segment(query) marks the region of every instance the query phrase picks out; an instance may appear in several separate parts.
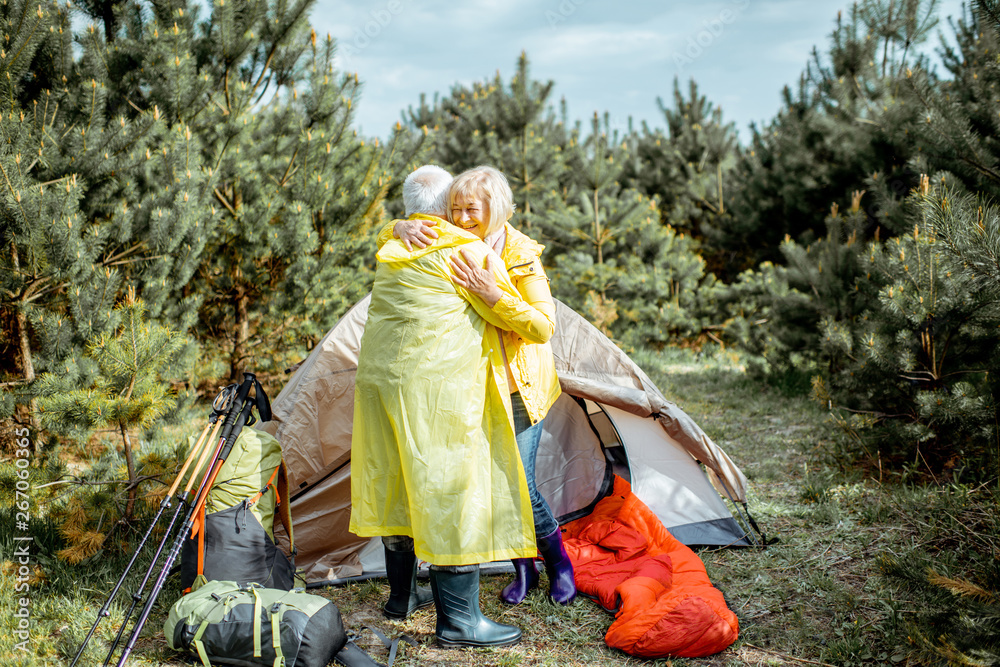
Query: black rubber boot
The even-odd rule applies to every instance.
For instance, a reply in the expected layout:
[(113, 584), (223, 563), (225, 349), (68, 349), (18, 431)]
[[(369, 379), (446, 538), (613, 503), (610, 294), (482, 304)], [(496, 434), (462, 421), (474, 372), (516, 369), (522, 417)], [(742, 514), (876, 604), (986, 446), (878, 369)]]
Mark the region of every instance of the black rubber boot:
[(434, 600), (432, 592), (426, 587), (418, 587), (416, 581), (416, 557), (414, 551), (394, 551), (384, 548), (387, 577), (390, 585), (390, 596), (382, 611), (388, 619), (402, 620), (408, 617), (419, 608), (430, 605)]
[(466, 573), (436, 570), (431, 568), (431, 581), (437, 613), (437, 618), (435, 634), (440, 645), (446, 648), (467, 646), (474, 647), (507, 646), (517, 643), (521, 637), (521, 630), (515, 627), (494, 622), (483, 615), (479, 605), (479, 569)]

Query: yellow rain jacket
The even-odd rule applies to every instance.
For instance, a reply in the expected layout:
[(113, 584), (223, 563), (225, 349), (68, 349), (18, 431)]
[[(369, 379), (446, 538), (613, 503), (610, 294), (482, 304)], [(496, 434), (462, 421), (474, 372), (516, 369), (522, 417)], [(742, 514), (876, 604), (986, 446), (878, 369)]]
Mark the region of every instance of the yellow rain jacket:
[(412, 535), (418, 557), (436, 565), (460, 565), (515, 558), (533, 558), (537, 553), (530, 502), (513, 430), (512, 415), (497, 326), (511, 328), (526, 339), (540, 341), (545, 334), (532, 325), (532, 314), (502, 269), (496, 272), (497, 284), (505, 294), (492, 309), (474, 295), (452, 283), (448, 257), (459, 248), (465, 249), (483, 266), (488, 247), (474, 236), (439, 219), (435, 219), (439, 239), (431, 247), (408, 251), (398, 239), (385, 244), (377, 254), (378, 266), (360, 351), (356, 381), (351, 473), (352, 493), (351, 532), (363, 537), (390, 535)]
[[(502, 336), (515, 386), (518, 390), (533, 424), (543, 419), (551, 406), (561, 394), (561, 390), (550, 345), (546, 342), (551, 335), (541, 344), (523, 337), (517, 331), (504, 331)], [(502, 255), (503, 260), (511, 280), (524, 300), (534, 307), (547, 321), (553, 332), (555, 328), (555, 307), (548, 286), (548, 280), (539, 258), (544, 247), (506, 223), (507, 236)]]
[[(501, 256), (511, 280), (523, 300), (534, 308), (533, 326), (542, 334), (541, 340), (524, 338), (515, 331), (504, 330), (502, 336), (513, 381), (510, 391), (519, 391), (532, 423), (536, 424), (544, 418), (551, 406), (562, 393), (550, 345), (547, 341), (555, 330), (555, 307), (548, 285), (548, 280), (539, 258), (545, 247), (516, 229), (509, 222), (505, 225), (507, 237)], [(392, 240), (396, 221), (390, 221), (379, 233), (377, 241), (379, 247)]]

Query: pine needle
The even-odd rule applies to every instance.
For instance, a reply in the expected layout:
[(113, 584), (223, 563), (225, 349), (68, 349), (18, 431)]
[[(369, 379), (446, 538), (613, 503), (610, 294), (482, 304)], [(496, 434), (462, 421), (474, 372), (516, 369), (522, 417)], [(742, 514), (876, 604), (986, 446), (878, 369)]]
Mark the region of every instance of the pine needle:
[(57, 552), (57, 556), (61, 559), (71, 564), (76, 564), (93, 555), (98, 551), (103, 544), (105, 539), (105, 534), (94, 531), (85, 531), (78, 536), (71, 545)]
[(943, 588), (956, 595), (986, 601), (991, 601), (996, 599), (996, 595), (979, 586), (965, 580), (955, 579), (941, 575), (929, 567), (927, 578), (928, 582), (936, 586)]

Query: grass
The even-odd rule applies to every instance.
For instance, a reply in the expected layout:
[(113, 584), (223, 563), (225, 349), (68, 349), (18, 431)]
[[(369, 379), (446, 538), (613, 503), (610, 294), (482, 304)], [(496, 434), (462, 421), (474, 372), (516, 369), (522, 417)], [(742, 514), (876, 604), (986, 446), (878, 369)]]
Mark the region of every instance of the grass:
[[(919, 598), (886, 578), (887, 565), (920, 555), (950, 554), (937, 560), (951, 577), (963, 572), (963, 547), (975, 533), (979, 552), (1000, 554), (996, 491), (980, 487), (889, 487), (850, 471), (832, 467), (830, 453), (842, 450), (845, 443), (824, 412), (804, 396), (749, 380), (733, 357), (721, 352), (697, 358), (689, 352), (640, 353), (634, 357), (670, 399), (683, 408), (741, 467), (750, 481), (749, 509), (768, 537), (778, 541), (764, 549), (724, 549), (699, 552), (711, 579), (723, 592), (741, 624), (740, 639), (726, 651), (708, 658), (643, 661), (605, 647), (602, 637), (614, 618), (583, 598), (568, 608), (553, 606), (534, 593), (525, 604), (510, 609), (497, 600), (507, 576), (483, 576), (481, 601), (488, 616), (523, 628), (523, 642), (503, 649), (443, 650), (434, 646), (434, 608), (423, 609), (404, 622), (387, 621), (379, 611), (389, 591), (384, 579), (313, 591), (335, 601), (358, 644), (383, 663), (388, 653), (367, 625), (393, 638), (404, 633), (416, 639), (417, 647), (401, 644), (395, 665), (502, 666), (750, 665), (813, 665), (930, 664), (935, 657), (913, 643), (914, 622), (924, 610)], [(49, 559), (32, 590), (34, 655), (12, 654), (9, 640), (14, 599), (9, 563), (0, 572), (0, 589), (4, 604), (0, 658), (2, 664), (65, 665), (94, 618), (118, 571), (113, 565), (86, 562), (75, 569)], [(167, 647), (161, 631), (167, 609), (179, 593), (171, 583), (162, 595), (130, 665), (188, 665)], [(121, 619), (120, 606), (101, 625), (91, 656), (98, 659)], [(4, 562), (11, 560), (10, 543), (0, 538)], [(80, 578), (78, 587), (65, 586), (67, 576)]]

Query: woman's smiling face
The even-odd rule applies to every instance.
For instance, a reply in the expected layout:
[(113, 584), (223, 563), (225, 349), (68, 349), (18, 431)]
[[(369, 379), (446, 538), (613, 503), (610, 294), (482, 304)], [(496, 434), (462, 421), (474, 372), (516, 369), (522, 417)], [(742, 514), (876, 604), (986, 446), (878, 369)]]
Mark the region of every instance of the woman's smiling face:
[(472, 233), (481, 239), (485, 237), (490, 221), (489, 202), (477, 196), (457, 194), (452, 201), (451, 211), (452, 223), (461, 228)]

